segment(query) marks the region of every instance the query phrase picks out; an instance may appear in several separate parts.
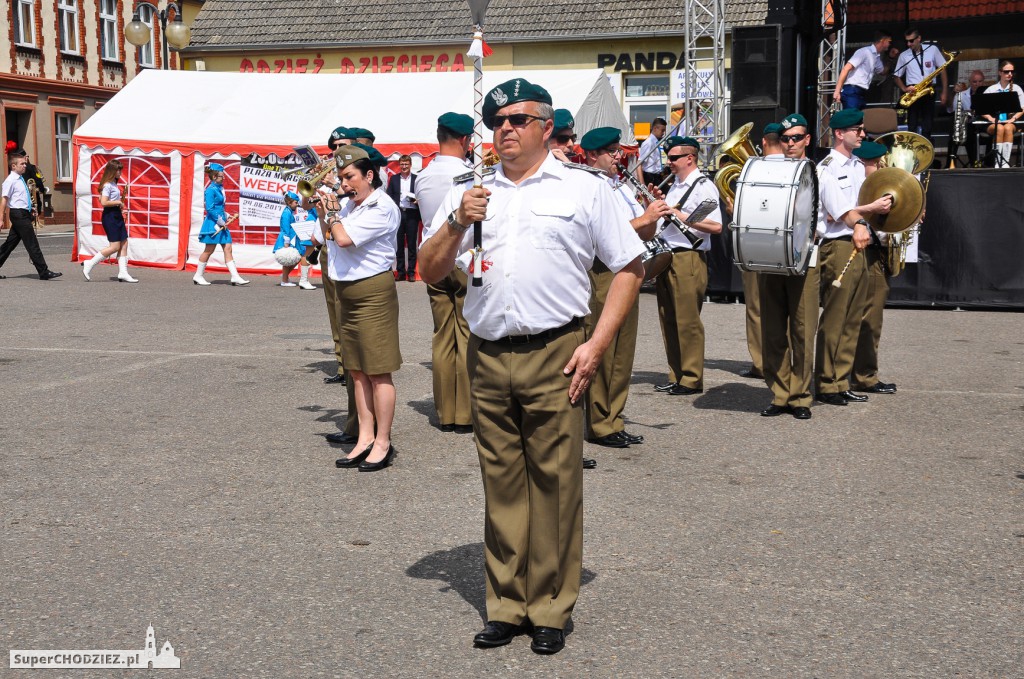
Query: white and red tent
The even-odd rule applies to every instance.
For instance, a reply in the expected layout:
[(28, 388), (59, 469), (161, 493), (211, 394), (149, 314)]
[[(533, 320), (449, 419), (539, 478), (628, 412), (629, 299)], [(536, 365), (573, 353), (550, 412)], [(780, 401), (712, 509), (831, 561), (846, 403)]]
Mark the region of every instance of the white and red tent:
[[(359, 126), (375, 132), (375, 147), (389, 158), (398, 153), (417, 155), (426, 160), (437, 152), (436, 119), (446, 111), (472, 112), (472, 73), (343, 74), (253, 74), (149, 70), (140, 74), (74, 132), (76, 231), (73, 256), (76, 261), (86, 259), (108, 244), (99, 219), (98, 183), (104, 164), (116, 157), (126, 166), (121, 178), (129, 183), (129, 258), (132, 264), (178, 269), (194, 266), (202, 247), (196, 238), (204, 218), (205, 165), (212, 160), (225, 165), (226, 212), (237, 213), (242, 194), (272, 197), (295, 184), (281, 181), (273, 171), (261, 180), (258, 164), (277, 165), (295, 161), (294, 146), (309, 145), (324, 155), (329, 134), (338, 126)], [(599, 126), (614, 126), (623, 130), (623, 143), (634, 143), (632, 132), (604, 72), (599, 69), (543, 71), (486, 71), (485, 89), (519, 76), (548, 89), (556, 107), (573, 111), (578, 135)], [(233, 253), (240, 269), (254, 274), (280, 271), (270, 252), (278, 232), (278, 221), (266, 213), (232, 223)], [(219, 247), (210, 263), (211, 270), (224, 265)]]

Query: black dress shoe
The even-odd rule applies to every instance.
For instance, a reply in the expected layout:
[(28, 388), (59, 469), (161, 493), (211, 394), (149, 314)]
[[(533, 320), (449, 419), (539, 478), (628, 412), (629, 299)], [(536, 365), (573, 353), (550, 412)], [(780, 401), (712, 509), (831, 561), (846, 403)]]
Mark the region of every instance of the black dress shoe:
[(804, 420), (811, 419), (812, 415), (810, 408), (806, 407), (793, 407), (791, 411), (794, 418)]
[(819, 402), (831, 405), (840, 406), (847, 406), (847, 400), (841, 393), (819, 393), (816, 398)]
[(392, 444), (389, 444), (389, 448), (384, 458), (377, 462), (363, 462), (359, 464), (358, 471), (361, 472), (373, 472), (381, 470), (391, 465), (396, 454), (396, 450)]
[(373, 447), (372, 441), (363, 451), (354, 457), (347, 457), (336, 460), (336, 467), (341, 468), (349, 468), (361, 466), (361, 464), (371, 452)]
[(476, 646), (485, 647), (497, 647), (510, 643), (514, 637), (520, 633), (520, 626), (500, 621), (488, 621), (481, 632), (475, 635), (473, 642)]
[(586, 458), (582, 458), (582, 468), (586, 470), (587, 469), (594, 469), (597, 467), (597, 463), (596, 459)]
[(670, 382), (662, 384), (654, 385), (654, 390), (658, 392), (669, 392), (673, 387), (677, 386), (678, 382)]
[(896, 392), (896, 385), (893, 383), (878, 382), (870, 387), (853, 388), (853, 390), (867, 393), (884, 394), (892, 394)]
[(470, 424), (454, 424), (454, 432), (460, 434), (473, 433), (473, 426)]
[(347, 386), (347, 381), (345, 375), (341, 373), (337, 374), (338, 375), (323, 378), (323, 382), (326, 384), (339, 384), (343, 386)]
[(754, 369), (755, 368), (751, 368), (741, 372), (740, 375), (742, 377), (752, 379), (763, 379), (764, 377), (763, 373)]
[(629, 432), (623, 431), (621, 433), (626, 440), (631, 444), (642, 444), (645, 440), (642, 435), (638, 435), (630, 434)]
[(679, 384), (675, 384), (672, 388), (667, 391), (668, 394), (673, 395), (691, 395), (703, 393), (703, 388), (692, 388)]
[(61, 276), (63, 272), (56, 272), (48, 270), (38, 275), (41, 280), (49, 280), (57, 278)]
[(554, 628), (539, 626), (535, 628), (531, 648), (535, 653), (544, 654), (553, 654), (557, 653), (564, 648), (564, 634), (562, 630)]
[(452, 423), (443, 423), (439, 425), (440, 431), (448, 433), (455, 431), (455, 425)]
[(347, 445), (357, 443), (358, 439), (358, 436), (342, 432), (337, 432), (335, 433), (327, 434), (325, 438), (329, 443), (343, 444)]
[(615, 433), (592, 439), (591, 440), (592, 443), (603, 446), (613, 448), (624, 448), (629, 447), (630, 443), (624, 436), (622, 432), (615, 432)]
[(759, 413), (763, 417), (773, 417), (792, 412), (789, 406), (782, 406), (774, 404), (771, 404)]
[(840, 393), (843, 397), (848, 401), (855, 402), (866, 402), (869, 398), (866, 396), (854, 393), (853, 391), (848, 390)]

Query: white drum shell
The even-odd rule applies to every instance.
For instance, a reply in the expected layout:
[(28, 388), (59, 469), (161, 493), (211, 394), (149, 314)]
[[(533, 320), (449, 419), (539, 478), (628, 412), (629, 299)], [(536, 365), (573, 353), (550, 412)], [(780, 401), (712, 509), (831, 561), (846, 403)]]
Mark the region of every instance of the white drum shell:
[(809, 160), (796, 160), (781, 158), (752, 158), (746, 163), (737, 182), (734, 217), (731, 227), (736, 264), (741, 270), (788, 275), (803, 275), (807, 270), (817, 222), (818, 199), (817, 176), (814, 166)]

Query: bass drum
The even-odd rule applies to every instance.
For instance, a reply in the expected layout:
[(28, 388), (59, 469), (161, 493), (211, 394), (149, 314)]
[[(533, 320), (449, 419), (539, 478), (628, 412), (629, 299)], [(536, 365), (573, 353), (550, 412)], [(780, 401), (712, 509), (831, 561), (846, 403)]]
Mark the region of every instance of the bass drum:
[(665, 240), (659, 237), (656, 237), (644, 243), (646, 250), (642, 257), (642, 262), (644, 269), (644, 281), (653, 281), (671, 265), (672, 255), (671, 249)]
[(736, 265), (744, 271), (790, 275), (806, 274), (812, 250), (818, 214), (818, 179), (812, 161), (777, 158), (753, 158), (746, 163), (737, 183), (734, 217), (731, 227)]

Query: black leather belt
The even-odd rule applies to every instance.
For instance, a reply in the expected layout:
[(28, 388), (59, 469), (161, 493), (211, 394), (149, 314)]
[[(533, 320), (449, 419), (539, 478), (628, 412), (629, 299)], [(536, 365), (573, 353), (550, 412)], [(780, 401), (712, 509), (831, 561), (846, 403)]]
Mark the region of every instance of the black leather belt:
[(536, 341), (554, 339), (579, 328), (582, 323), (582, 318), (576, 317), (564, 325), (556, 328), (550, 329), (533, 334), (521, 335), (510, 335), (494, 340), (484, 340), (500, 344), (515, 345), (525, 344)]
[(852, 242), (852, 235), (838, 236), (840, 237), (828, 238), (824, 239), (826, 242), (831, 241), (837, 241)]

